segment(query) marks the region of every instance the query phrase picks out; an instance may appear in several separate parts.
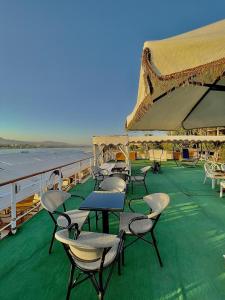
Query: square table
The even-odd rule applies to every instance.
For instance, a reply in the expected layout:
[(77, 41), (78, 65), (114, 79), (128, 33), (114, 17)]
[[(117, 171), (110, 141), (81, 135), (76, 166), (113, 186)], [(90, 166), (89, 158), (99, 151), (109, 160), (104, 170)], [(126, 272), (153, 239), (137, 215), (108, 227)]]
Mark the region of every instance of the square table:
[(81, 210), (100, 211), (102, 212), (103, 226), (103, 232), (105, 233), (109, 233), (109, 212), (119, 212), (124, 210), (125, 198), (125, 193), (123, 192), (118, 192), (98, 191), (94, 191), (84, 200), (79, 208)]

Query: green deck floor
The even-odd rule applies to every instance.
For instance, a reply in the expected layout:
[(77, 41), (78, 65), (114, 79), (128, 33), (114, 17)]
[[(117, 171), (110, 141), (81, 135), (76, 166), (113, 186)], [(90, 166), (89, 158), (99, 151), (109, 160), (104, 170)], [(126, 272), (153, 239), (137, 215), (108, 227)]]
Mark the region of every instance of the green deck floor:
[[(165, 266), (160, 268), (154, 251), (151, 246), (140, 241), (127, 249), (125, 258), (126, 262), (122, 276), (118, 276), (115, 268), (105, 299), (131, 300), (136, 299), (170, 299), (219, 300), (225, 299), (225, 261), (222, 256), (225, 252), (225, 198), (219, 199), (218, 189), (213, 191), (209, 182), (203, 186), (203, 171), (202, 167), (192, 168), (179, 168), (171, 164), (165, 164), (162, 169), (162, 174), (157, 175), (149, 174), (147, 180), (150, 193), (159, 192), (169, 193), (172, 202), (162, 216), (157, 226), (156, 235), (160, 252)], [(69, 265), (62, 246), (56, 241), (52, 255), (48, 255), (49, 240), (52, 228), (51, 220), (45, 211), (42, 211), (21, 227), (15, 236), (10, 236), (0, 242), (0, 300), (40, 299), (42, 300), (65, 299)], [(96, 293), (90, 282), (88, 281), (72, 291), (71, 299), (80, 299), (84, 300), (97, 299)], [(93, 181), (89, 180), (84, 184), (77, 186), (74, 190), (86, 197), (93, 189)], [(114, 233), (118, 232), (118, 219), (113, 215), (111, 219), (110, 230)], [(128, 197), (143, 196), (145, 190), (138, 186), (134, 191), (134, 195), (129, 192)], [(146, 207), (141, 200), (135, 204), (137, 211), (146, 211)], [(80, 201), (74, 198), (69, 201), (68, 207), (78, 207)], [(140, 161), (135, 164), (136, 167), (143, 166), (147, 162)]]

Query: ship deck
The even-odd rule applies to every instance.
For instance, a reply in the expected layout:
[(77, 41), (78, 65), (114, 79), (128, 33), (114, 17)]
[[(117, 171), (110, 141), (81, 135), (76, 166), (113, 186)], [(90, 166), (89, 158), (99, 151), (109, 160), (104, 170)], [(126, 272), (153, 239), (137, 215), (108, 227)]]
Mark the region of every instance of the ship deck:
[[(225, 198), (219, 198), (218, 189), (212, 191), (210, 181), (203, 185), (203, 170), (201, 166), (194, 168), (187, 168), (177, 167), (171, 163), (164, 163), (162, 167), (162, 173), (156, 175), (149, 173), (147, 179), (149, 193), (162, 192), (168, 193), (171, 198), (170, 205), (163, 214), (156, 228), (156, 236), (164, 267), (160, 268), (154, 250), (149, 244), (139, 241), (125, 251), (125, 266), (122, 270), (122, 276), (118, 275), (115, 269), (104, 299), (136, 300), (141, 299), (168, 299), (219, 300), (225, 299), (225, 262), (223, 256), (225, 252)], [(0, 299), (5, 300), (40, 299), (44, 300), (59, 299), (65, 299), (69, 269), (69, 262), (61, 245), (55, 242), (52, 254), (48, 256), (48, 250), (52, 227), (52, 223), (46, 211), (42, 210), (31, 219), (21, 226), (15, 236), (9, 236), (0, 242)], [(91, 282), (87, 281), (71, 291), (71, 299), (98, 299)], [(86, 196), (93, 190), (94, 182), (90, 178), (86, 183), (78, 185), (71, 191)], [(133, 195), (129, 189), (127, 198), (141, 198), (145, 193), (141, 186), (135, 186)], [(118, 220), (113, 214), (110, 218), (110, 233), (118, 233)], [(67, 208), (79, 208), (80, 200), (73, 198), (68, 201)], [(137, 211), (147, 212), (147, 207), (140, 199), (134, 206)], [(150, 163), (146, 161), (138, 161), (133, 164), (134, 169)], [(94, 219), (92, 219), (92, 230), (96, 230)]]

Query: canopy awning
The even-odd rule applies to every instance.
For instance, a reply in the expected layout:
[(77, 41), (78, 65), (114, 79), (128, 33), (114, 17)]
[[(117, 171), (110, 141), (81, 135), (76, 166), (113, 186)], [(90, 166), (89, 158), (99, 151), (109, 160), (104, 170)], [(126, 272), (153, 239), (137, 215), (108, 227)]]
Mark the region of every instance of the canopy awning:
[(122, 145), (126, 146), (130, 144), (141, 143), (172, 143), (191, 142), (195, 143), (200, 142), (208, 143), (213, 142), (225, 143), (225, 136), (196, 136), (192, 135), (178, 136), (161, 135), (155, 136), (139, 136), (117, 135), (112, 135), (110, 136), (93, 136), (92, 141), (93, 145), (100, 146), (108, 146), (113, 145), (115, 146)]
[(137, 102), (132, 113), (127, 117), (126, 126), (127, 130), (176, 130), (181, 127), (188, 129), (208, 127), (218, 127), (225, 126), (225, 20), (218, 22), (187, 33), (159, 41), (145, 42), (143, 50), (138, 93)]

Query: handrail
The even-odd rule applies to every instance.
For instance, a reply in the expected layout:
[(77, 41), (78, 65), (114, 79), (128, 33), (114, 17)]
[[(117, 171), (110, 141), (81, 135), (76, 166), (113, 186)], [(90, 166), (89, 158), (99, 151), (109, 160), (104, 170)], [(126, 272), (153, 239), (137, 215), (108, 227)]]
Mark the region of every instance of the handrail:
[(41, 171), (27, 175), (23, 176), (10, 180), (0, 183), (0, 187), (10, 184), (15, 183), (15, 182), (30, 178), (31, 177), (32, 177), (43, 174), (47, 172), (57, 170), (55, 169), (60, 169), (67, 166), (87, 160), (93, 158), (93, 156), (89, 156), (91, 157), (87, 157), (87, 158), (75, 161), (74, 161), (70, 163), (58, 166), (56, 166), (56, 167)]

